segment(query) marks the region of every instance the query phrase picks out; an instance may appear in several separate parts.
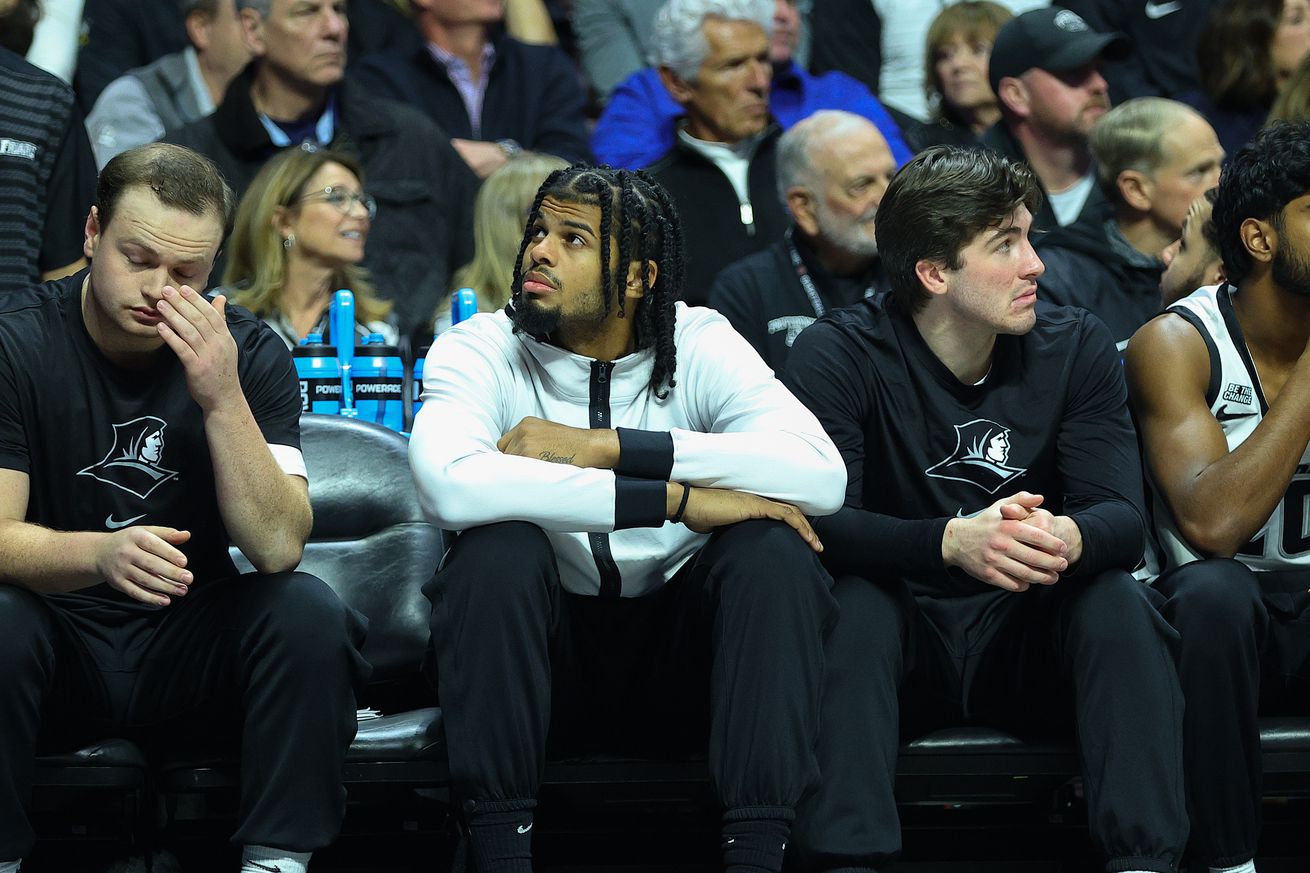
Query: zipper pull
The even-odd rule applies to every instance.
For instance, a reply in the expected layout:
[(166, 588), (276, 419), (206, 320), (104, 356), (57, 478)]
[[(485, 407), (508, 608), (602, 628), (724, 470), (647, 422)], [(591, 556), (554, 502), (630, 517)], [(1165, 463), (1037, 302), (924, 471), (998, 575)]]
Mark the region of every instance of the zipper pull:
[(742, 224), (746, 227), (748, 235), (755, 236), (753, 205), (748, 201), (744, 201), (740, 203), (740, 219)]

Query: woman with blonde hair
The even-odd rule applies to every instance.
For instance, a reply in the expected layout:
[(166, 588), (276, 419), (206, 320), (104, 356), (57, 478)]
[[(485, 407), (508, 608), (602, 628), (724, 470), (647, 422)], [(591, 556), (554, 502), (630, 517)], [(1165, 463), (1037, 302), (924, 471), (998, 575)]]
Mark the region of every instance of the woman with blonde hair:
[(477, 296), (479, 311), (490, 312), (503, 308), (510, 296), (513, 270), (525, 229), (526, 218), (538, 188), (551, 172), (569, 166), (565, 160), (552, 156), (525, 152), (512, 159), (485, 180), (475, 199), (474, 216), (475, 253), (472, 260), (455, 272), (449, 291), (438, 305), (434, 317), (434, 333), (438, 334), (451, 325), (451, 293), (460, 288), (472, 288)]
[(258, 173), (238, 206), (224, 281), (232, 302), (247, 307), (267, 323), (292, 347), (310, 333), (320, 333), (331, 344), (326, 315), (335, 290), (347, 287), (354, 293), (358, 337), (380, 332), (389, 345), (399, 340), (389, 302), (378, 299), (366, 270), (360, 265), (376, 203), (363, 189), (361, 168), (355, 157), (335, 151), (289, 148), (272, 158)]

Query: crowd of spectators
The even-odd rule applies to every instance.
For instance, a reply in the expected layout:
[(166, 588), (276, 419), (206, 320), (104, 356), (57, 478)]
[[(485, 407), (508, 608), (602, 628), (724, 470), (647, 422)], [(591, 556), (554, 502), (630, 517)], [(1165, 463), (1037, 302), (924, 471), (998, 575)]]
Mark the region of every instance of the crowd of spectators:
[[(71, 82), (68, 87), (8, 54), (4, 62), (32, 86), (8, 91), (1, 133), (40, 152), (31, 162), (10, 154), (0, 196), (32, 204), (6, 217), (0, 287), (18, 287), (83, 265), (68, 217), (86, 211), (92, 179), (88, 151), (99, 168), (124, 149), (163, 138), (213, 157), (240, 197), (268, 158), (290, 145), (329, 147), (356, 157), (377, 206), (365, 263), (406, 349), (421, 348), (443, 316), (457, 269), (473, 260), (474, 198), (481, 182), (525, 153), (650, 171), (674, 197), (688, 233), (686, 300), (703, 304), (721, 270), (781, 242), (795, 216), (776, 180), (776, 136), (819, 111), (841, 109), (875, 124), (897, 167), (924, 148), (946, 143), (992, 149), (1031, 166), (1045, 195), (1035, 221), (1038, 232), (1061, 230), (1042, 246), (1052, 257), (1042, 288), (1054, 300), (1091, 306), (1125, 338), (1158, 301), (1151, 293), (1120, 310), (1106, 290), (1074, 283), (1058, 252), (1110, 264), (1123, 263), (1133, 288), (1151, 289), (1187, 204), (1172, 203), (1161, 220), (1157, 176), (1200, 143), (1179, 133), (1158, 153), (1134, 155), (1099, 171), (1092, 130), (1111, 107), (1140, 96), (1182, 101), (1196, 110), (1188, 130), (1206, 122), (1230, 155), (1269, 119), (1295, 119), (1310, 111), (1310, 4), (1303, 0), (1218, 0), (1133, 7), (1096, 0), (972, 0), (911, 4), (865, 0), (679, 0), (666, 4), (612, 0), (142, 0), (19, 0), (0, 15), (0, 42)], [(1130, 220), (1126, 209), (1152, 226), (1127, 242), (1114, 237)], [(507, 288), (478, 288), (480, 298), (502, 304)], [(1153, 104), (1153, 116), (1183, 117), (1175, 107)], [(1145, 186), (1118, 178), (1125, 171), (1149, 177)]]

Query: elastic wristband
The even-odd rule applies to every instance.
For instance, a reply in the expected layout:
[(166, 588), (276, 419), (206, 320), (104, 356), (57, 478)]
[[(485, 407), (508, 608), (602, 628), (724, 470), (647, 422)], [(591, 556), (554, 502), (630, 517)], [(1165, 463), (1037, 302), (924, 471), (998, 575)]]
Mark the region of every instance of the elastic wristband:
[(674, 523), (680, 523), (688, 503), (689, 497), (692, 487), (689, 485), (683, 484), (684, 491), (682, 497), (675, 513), (669, 520)]

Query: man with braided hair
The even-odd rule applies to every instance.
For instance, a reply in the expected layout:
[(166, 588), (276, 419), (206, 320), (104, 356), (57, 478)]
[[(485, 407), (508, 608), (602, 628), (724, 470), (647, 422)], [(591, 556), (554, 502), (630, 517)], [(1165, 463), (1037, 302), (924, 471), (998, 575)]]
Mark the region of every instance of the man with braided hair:
[(715, 312), (677, 302), (682, 286), (680, 224), (666, 192), (643, 173), (575, 166), (549, 176), (530, 210), (509, 306), (501, 312), (478, 315), (441, 335), (429, 354), (410, 456), (427, 517), (438, 526), (462, 531), (426, 592), (432, 602), (433, 667), (443, 708), (453, 783), (467, 821), (473, 860), (480, 872), (530, 871), (530, 836), (538, 781), (547, 752), (668, 753), (707, 748), (710, 772), (723, 807), (723, 865), (733, 873), (780, 870), (794, 805), (817, 776), (814, 753), (822, 636), (833, 615), (829, 579), (817, 558), (822, 548), (805, 515), (831, 513), (841, 504), (846, 474), (839, 455), (815, 418), (780, 385), (753, 349)]

